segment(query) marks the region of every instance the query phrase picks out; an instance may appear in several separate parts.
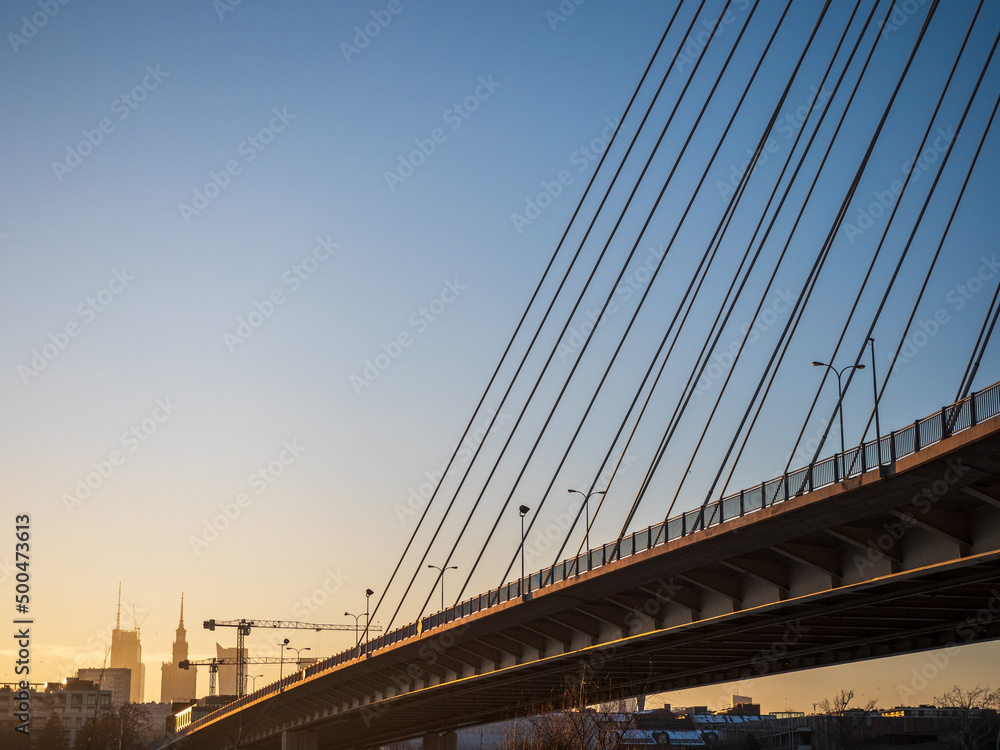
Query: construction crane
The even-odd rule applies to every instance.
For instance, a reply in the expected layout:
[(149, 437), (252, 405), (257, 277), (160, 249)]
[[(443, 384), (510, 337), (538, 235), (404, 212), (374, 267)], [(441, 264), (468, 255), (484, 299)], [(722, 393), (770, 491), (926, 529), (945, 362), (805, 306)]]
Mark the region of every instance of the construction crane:
[[(237, 685), (238, 697), (242, 697), (246, 692), (246, 670), (247, 658), (244, 638), (250, 634), (252, 628), (294, 629), (305, 629), (317, 631), (328, 630), (356, 630), (356, 625), (326, 624), (307, 623), (295, 621), (263, 620), (246, 619), (222, 621), (213, 619), (204, 621), (203, 627), (208, 630), (213, 631), (218, 627), (235, 627), (237, 631)], [(368, 628), (369, 631), (380, 631), (381, 627), (376, 625)]]
[[(216, 658), (203, 661), (182, 660), (178, 663), (178, 667), (186, 670), (192, 667), (203, 666), (209, 666), (209, 696), (215, 696), (217, 691), (217, 674), (220, 666), (236, 663), (234, 659)], [(271, 657), (247, 657), (247, 664), (277, 664), (283, 662), (283, 659)]]

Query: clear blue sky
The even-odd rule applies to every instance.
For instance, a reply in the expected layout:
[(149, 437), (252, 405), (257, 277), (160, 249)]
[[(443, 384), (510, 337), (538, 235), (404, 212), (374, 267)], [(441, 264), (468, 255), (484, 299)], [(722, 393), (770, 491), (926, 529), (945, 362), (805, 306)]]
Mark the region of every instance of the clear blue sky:
[[(0, 11), (0, 93), (6, 103), (0, 154), (6, 177), (0, 185), (0, 458), (5, 509), (32, 513), (36, 680), (54, 680), (102, 660), (119, 580), (141, 623), (149, 698), (159, 693), (159, 661), (168, 659), (182, 590), (193, 657), (213, 655), (215, 638), (201, 629), (201, 620), (247, 617), (336, 622), (364, 607), (365, 588), (382, 589), (416, 520), (400, 508), (446, 462), (586, 183), (676, 4), (654, 0), (476, 3), (399, 0), (352, 3), (46, 3), (12, 0)], [(965, 298), (957, 291), (991, 262), (998, 228), (995, 180), (980, 167), (917, 317), (926, 322), (943, 309), (949, 322), (892, 375), (881, 415), (884, 426), (901, 426), (950, 402), (995, 284)], [(877, 227), (856, 238), (842, 230), (757, 432), (730, 490), (780, 474), (819, 380), (809, 361), (828, 357), (873, 247)], [(725, 184), (753, 146), (817, 13), (818, 4), (796, 4), (752, 99), (715, 165), (626, 355), (615, 388), (628, 393), (725, 205)], [(965, 2), (947, 6), (859, 189), (862, 209), (900, 178), (934, 102), (920, 92), (939, 89), (975, 5)], [(764, 2), (640, 249), (632, 273), (663, 245), (777, 15), (777, 4)], [(788, 98), (774, 152), (755, 179), (772, 179), (798, 128), (795, 112), (819, 85), (847, 4), (839, 4)], [(848, 124), (869, 132), (923, 17), (924, 4), (880, 45), (877, 69)], [(775, 341), (776, 323), (751, 352), (694, 473), (712, 471)], [(884, 371), (934, 245), (920, 242), (876, 331)], [(829, 219), (829, 205), (808, 214), (767, 303), (798, 289)], [(680, 342), (674, 379), (684, 377), (742, 247), (728, 243), (697, 309), (705, 321)], [(938, 118), (941, 129), (955, 126), (1000, 18), (994, 6), (982, 18), (957, 86)], [(517, 514), (505, 519), (467, 593), (496, 586), (514, 550)], [(686, 103), (638, 199), (648, 208), (697, 112)], [(597, 429), (587, 431), (556, 487), (584, 484), (606, 447)], [(514, 473), (508, 468), (483, 501), (488, 510), (454, 560), (463, 578)], [(967, 164), (1000, 81), (994, 64), (954, 157)], [(527, 476), (525, 498), (546, 479), (574, 420), (561, 419)], [(872, 403), (867, 379), (845, 401), (848, 441), (857, 441)], [(767, 275), (758, 271), (720, 342), (725, 348), (748, 322)], [(843, 145), (822, 188), (832, 198), (849, 177), (860, 150)], [(603, 266), (570, 331), (578, 331), (612, 286), (614, 273)], [(636, 302), (621, 295), (595, 352), (608, 352)], [(838, 364), (856, 353), (878, 299), (868, 293)], [(340, 650), (354, 634), (292, 637), (316, 653)], [(629, 488), (652, 457), (658, 421), (636, 448)], [(738, 0), (718, 39), (728, 45), (745, 21), (751, 3)], [(794, 693), (817, 700), (842, 686), (812, 674)], [(623, 490), (615, 516), (594, 526), (597, 539), (612, 537), (631, 498)], [(612, 252), (620, 260), (636, 236), (639, 212), (627, 220)], [(868, 668), (866, 694), (893, 691), (886, 668)], [(712, 399), (703, 399), (681, 429), (691, 446)], [(625, 403), (620, 394), (599, 403), (597, 417), (616, 424)], [(403, 617), (413, 617), (434, 583), (426, 570)], [(530, 215), (527, 204), (558, 181), (567, 174), (550, 206)], [(995, 382), (1000, 362), (994, 345), (976, 385)], [(646, 501), (636, 523), (657, 521), (667, 503)], [(449, 522), (432, 561), (442, 560), (459, 527)], [(690, 456), (669, 454), (662, 476), (681, 470)], [(834, 405), (828, 399), (805, 433), (813, 436)], [(758, 683), (766, 702), (792, 683)], [(686, 488), (681, 507), (700, 503), (704, 486)], [(499, 436), (520, 413), (515, 405), (500, 413)], [(231, 519), (221, 534), (205, 530), (221, 512)], [(998, 142), (989, 139), (982, 163), (997, 164)], [(556, 373), (568, 374), (573, 354), (555, 358)], [(592, 382), (597, 366), (584, 359), (580, 381)], [(881, 262), (874, 280), (884, 288), (891, 265)], [(695, 82), (699, 102), (712, 81), (707, 73)], [(736, 225), (745, 230), (754, 204), (750, 198)], [(565, 510), (564, 492), (540, 521)], [(703, 18), (718, 17), (722, 2), (708, 2)], [(263, 634), (252, 646), (263, 654), (272, 639)], [(926, 171), (913, 187), (924, 191), (934, 171)], [(97, 471), (99, 487), (80, 488)]]

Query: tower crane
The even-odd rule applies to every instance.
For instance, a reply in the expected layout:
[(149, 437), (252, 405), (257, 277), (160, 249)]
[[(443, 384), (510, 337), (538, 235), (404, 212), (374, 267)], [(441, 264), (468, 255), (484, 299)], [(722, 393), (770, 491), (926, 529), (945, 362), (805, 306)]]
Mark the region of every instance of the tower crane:
[[(320, 624), (291, 621), (252, 619), (228, 620), (224, 621), (212, 619), (203, 622), (203, 627), (208, 630), (213, 631), (218, 627), (233, 627), (237, 629), (237, 687), (238, 697), (242, 697), (246, 692), (246, 666), (248, 662), (244, 639), (251, 632), (252, 628), (305, 629), (317, 631), (328, 630), (353, 630), (357, 627), (353, 625), (329, 624)], [(369, 628), (370, 631), (380, 631), (381, 627), (376, 625)]]
[[(187, 670), (192, 667), (203, 666), (209, 666), (209, 696), (215, 696), (217, 691), (217, 675), (220, 665), (234, 664), (237, 660), (222, 658), (211, 658), (213, 659), (203, 661), (183, 660), (178, 663), (178, 668)], [(247, 657), (246, 664), (277, 664), (283, 660), (273, 657)]]

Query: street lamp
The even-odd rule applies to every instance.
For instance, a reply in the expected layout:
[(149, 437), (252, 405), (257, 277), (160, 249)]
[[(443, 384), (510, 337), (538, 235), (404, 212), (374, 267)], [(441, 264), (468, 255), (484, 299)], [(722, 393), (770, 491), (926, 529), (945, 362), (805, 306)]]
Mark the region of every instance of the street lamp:
[[(285, 647), (287, 647), (290, 642), (288, 638), (284, 638), (283, 642), (277, 644), (280, 648), (279, 671), (279, 686), (283, 676), (283, 654)], [(283, 687), (279, 688), (283, 690)]]
[(567, 493), (575, 493), (583, 495), (585, 499), (585, 519), (586, 523), (585, 530), (585, 546), (588, 552), (590, 551), (589, 540), (589, 497), (593, 495), (602, 495), (606, 494), (606, 491), (598, 491), (587, 493), (582, 491), (568, 488)]
[(365, 632), (366, 638), (366, 648), (365, 653), (368, 657), (368, 651), (369, 633), (368, 635), (370, 621), (369, 606), (370, 596), (375, 593), (370, 589), (366, 589), (366, 628)]
[(247, 675), (252, 681), (253, 679), (252, 686), (252, 691), (256, 692), (255, 691), (255, 681), (257, 677), (261, 677), (264, 675), (262, 674), (258, 675)]
[[(364, 615), (361, 614), (355, 615), (346, 611), (343, 615), (354, 617), (356, 626), (356, 648), (359, 648), (360, 643), (359, 622), (360, 617)], [(366, 620), (366, 630), (367, 628), (367, 618)]]
[(292, 650), (296, 651), (296, 664), (301, 670), (300, 655), (301, 650), (311, 650), (311, 647), (294, 648), (296, 647), (285, 646), (287, 650)]
[(522, 535), (520, 547), (521, 555), (521, 579), (519, 582), (519, 592), (523, 596), (525, 592), (521, 590), (523, 586), (523, 581), (525, 576), (524, 553), (525, 534), (524, 525), (524, 518), (531, 509), (525, 505), (520, 505), (518, 510), (521, 520), (521, 527)]
[(837, 378), (839, 402), (839, 408), (841, 447), (841, 454), (845, 454), (843, 415), (843, 392), (841, 382), (841, 377), (842, 373), (849, 369), (865, 369), (865, 364), (849, 365), (839, 370), (829, 364), (817, 361), (813, 361), (811, 366), (824, 366), (831, 370), (836, 374)]
[(444, 568), (429, 563), (426, 567), (440, 570), (439, 578), (441, 583), (441, 610), (445, 610), (444, 585), (444, 572), (453, 569), (457, 569), (457, 566), (448, 566)]

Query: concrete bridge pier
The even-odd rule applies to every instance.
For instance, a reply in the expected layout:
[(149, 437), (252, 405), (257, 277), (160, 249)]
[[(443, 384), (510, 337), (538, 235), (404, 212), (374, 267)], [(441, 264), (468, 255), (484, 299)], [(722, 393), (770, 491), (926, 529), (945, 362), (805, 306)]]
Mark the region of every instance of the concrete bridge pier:
[(317, 735), (313, 732), (305, 732), (307, 731), (295, 732), (286, 730), (282, 732), (281, 739), (281, 750), (318, 750), (318, 742)]
[(422, 736), (422, 746), (423, 750), (457, 750), (458, 745), (457, 734), (452, 731), (440, 735), (435, 733), (427, 733)]

